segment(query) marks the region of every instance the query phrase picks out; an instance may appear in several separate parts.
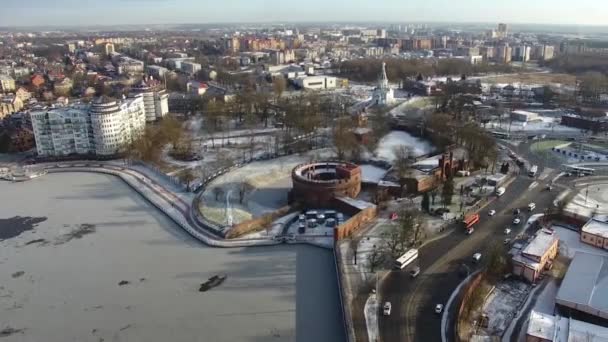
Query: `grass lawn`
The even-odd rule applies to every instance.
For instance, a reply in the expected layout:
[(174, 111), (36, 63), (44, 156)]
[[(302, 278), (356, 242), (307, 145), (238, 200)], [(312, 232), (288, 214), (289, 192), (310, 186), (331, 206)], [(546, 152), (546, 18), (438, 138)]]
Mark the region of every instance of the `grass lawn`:
[(551, 149), (554, 147), (564, 144), (568, 143), (567, 141), (559, 140), (546, 140), (538, 142), (537, 142), (531, 145), (530, 149), (534, 152), (543, 152)]
[(543, 158), (547, 160), (549, 159), (561, 162), (562, 160), (560, 156), (552, 151), (550, 150), (554, 147), (568, 143), (568, 142), (561, 140), (546, 140), (544, 141), (537, 142), (531, 145), (530, 150), (534, 153)]

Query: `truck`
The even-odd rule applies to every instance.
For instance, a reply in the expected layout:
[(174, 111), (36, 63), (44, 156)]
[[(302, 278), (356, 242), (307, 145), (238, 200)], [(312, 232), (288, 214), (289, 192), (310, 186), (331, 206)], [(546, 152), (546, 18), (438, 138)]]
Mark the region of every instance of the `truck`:
[(471, 234), (474, 230), (473, 226), (479, 222), (480, 217), (478, 213), (474, 214), (470, 214), (465, 216), (462, 222), (467, 234)]

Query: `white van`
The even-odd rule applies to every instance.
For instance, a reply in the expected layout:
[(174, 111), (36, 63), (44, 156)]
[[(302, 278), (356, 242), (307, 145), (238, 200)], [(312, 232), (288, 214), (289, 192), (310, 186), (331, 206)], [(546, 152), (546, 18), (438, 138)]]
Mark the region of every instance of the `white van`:
[(528, 210), (531, 211), (533, 211), (536, 207), (535, 203), (530, 203), (528, 206)]
[(503, 187), (499, 187), (498, 189), (497, 187), (495, 194), (496, 192), (496, 196), (500, 197), (501, 196), (505, 193), (506, 189)]

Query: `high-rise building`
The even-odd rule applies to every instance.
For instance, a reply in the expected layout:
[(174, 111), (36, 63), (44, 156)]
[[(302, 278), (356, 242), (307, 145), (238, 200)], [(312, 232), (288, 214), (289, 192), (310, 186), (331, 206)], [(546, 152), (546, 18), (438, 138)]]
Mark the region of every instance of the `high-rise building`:
[(498, 27), (496, 34), (497, 38), (506, 38), (508, 35), (508, 25), (504, 23), (500, 23), (499, 22)]
[(16, 85), (15, 81), (12, 77), (5, 75), (0, 75), (0, 91), (3, 92), (10, 92), (15, 91)]
[(115, 53), (115, 48), (113, 43), (106, 43), (104, 47), (105, 52), (106, 56), (108, 56), (114, 53)]
[(544, 45), (543, 52), (543, 60), (548, 61), (546, 60), (550, 60), (554, 58), (554, 50), (555, 50), (554, 46), (550, 45)]
[(496, 62), (500, 63), (504, 63), (507, 64), (511, 62), (512, 52), (512, 48), (507, 44), (502, 44), (497, 47), (496, 52)]
[(140, 95), (143, 97), (145, 116), (146, 122), (153, 122), (163, 118), (168, 112), (168, 95), (166, 91), (162, 89), (161, 82), (150, 77), (145, 77), (138, 85), (132, 88), (132, 94), (135, 96)]
[(31, 117), (38, 156), (63, 156), (75, 154), (113, 155), (118, 153), (138, 136), (142, 134), (145, 127), (144, 101), (142, 96), (120, 101), (106, 97), (97, 98), (90, 105), (78, 104), (67, 107), (59, 107), (31, 112)]

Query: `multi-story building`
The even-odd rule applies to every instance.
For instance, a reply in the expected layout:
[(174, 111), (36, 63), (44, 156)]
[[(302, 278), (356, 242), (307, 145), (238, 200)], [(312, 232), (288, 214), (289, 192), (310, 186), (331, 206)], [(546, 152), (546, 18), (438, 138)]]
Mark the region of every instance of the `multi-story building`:
[(599, 216), (591, 218), (586, 224), (582, 226), (580, 239), (583, 242), (590, 245), (607, 250), (608, 250), (608, 218), (604, 216)]
[(512, 49), (508, 44), (504, 44), (499, 46), (498, 45), (496, 56), (496, 62), (500, 63), (504, 63), (507, 64), (511, 62), (512, 54)]
[(144, 62), (139, 60), (134, 59), (126, 56), (122, 56), (117, 57), (113, 57), (113, 60), (116, 60), (115, 64), (116, 63), (118, 74), (122, 75), (127, 74), (142, 74), (144, 70)]
[(202, 65), (197, 63), (185, 61), (181, 63), (181, 70), (185, 73), (192, 75), (196, 74), (196, 73), (202, 69)]
[(146, 71), (149, 75), (154, 77), (158, 79), (162, 79), (169, 70), (166, 68), (156, 65), (149, 65), (146, 67)]
[(528, 62), (530, 59), (531, 51), (531, 47), (526, 45), (519, 45), (512, 48), (512, 60), (524, 62)]
[(169, 112), (168, 99), (168, 93), (162, 89), (161, 83), (151, 77), (146, 77), (135, 87), (132, 88), (132, 94), (136, 96), (140, 95), (143, 97), (145, 116), (147, 122), (153, 122), (164, 117)]
[(512, 260), (513, 270), (513, 275), (522, 277), (532, 283), (536, 281), (547, 265), (551, 264), (558, 252), (559, 239), (550, 231), (545, 231), (544, 229), (539, 231), (535, 237), (520, 251), (514, 251), (514, 255)]
[(108, 56), (114, 53), (115, 53), (115, 48), (113, 43), (106, 43), (104, 47), (104, 51), (106, 56)]
[(15, 91), (16, 86), (15, 84), (15, 80), (11, 77), (7, 75), (0, 75), (0, 91), (5, 92), (10, 92)]
[(78, 104), (67, 107), (59, 107), (31, 112), (31, 117), (38, 156), (65, 156), (75, 154), (92, 154), (102, 156), (110, 156), (118, 153), (135, 138), (143, 132), (146, 123), (143, 96), (139, 96), (121, 101), (105, 97), (96, 98), (90, 105)]
[(508, 35), (508, 25), (504, 23), (499, 23), (498, 26), (496, 33), (497, 38), (501, 38), (499, 39), (506, 38)]
[(414, 37), (412, 38), (403, 40), (402, 43), (402, 49), (406, 51), (419, 50), (428, 50), (432, 49), (433, 43), (432, 45), (432, 40), (430, 38), (418, 37)]
[(479, 52), (485, 59), (486, 60), (492, 60), (495, 58), (496, 54), (496, 48), (491, 46), (482, 46), (481, 48), (480, 46)]
[(555, 54), (555, 47), (551, 45), (544, 45), (543, 52), (543, 57), (542, 59), (546, 61), (549, 60), (553, 59)]

